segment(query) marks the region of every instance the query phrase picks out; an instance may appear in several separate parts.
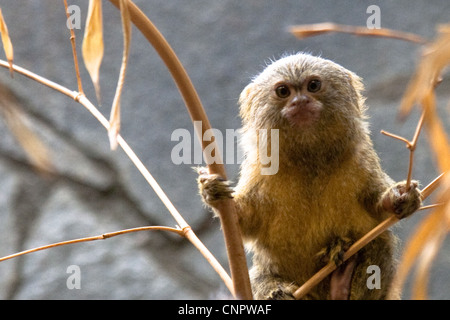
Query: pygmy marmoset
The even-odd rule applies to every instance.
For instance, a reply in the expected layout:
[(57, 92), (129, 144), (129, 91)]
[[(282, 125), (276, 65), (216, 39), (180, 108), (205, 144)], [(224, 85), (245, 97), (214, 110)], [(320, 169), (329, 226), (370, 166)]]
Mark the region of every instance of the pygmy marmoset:
[[(361, 93), (363, 86), (358, 76), (332, 61), (301, 53), (273, 62), (244, 89), (239, 99), (242, 122), (242, 144), (244, 155), (239, 180), (235, 188), (216, 175), (210, 175), (205, 168), (199, 169), (199, 186), (204, 202), (213, 208), (224, 197), (233, 198), (246, 247), (253, 253), (253, 265), (250, 271), (253, 294), (256, 299), (293, 299), (292, 293), (329, 261), (334, 261), (339, 268), (307, 294), (306, 299), (398, 299), (401, 293), (392, 284), (395, 267), (394, 251), (396, 238), (387, 230), (361, 250), (350, 260), (343, 262), (343, 253), (357, 240), (391, 214), (403, 219), (421, 206), (421, 197), (417, 182), (413, 181), (408, 189), (405, 182), (394, 183), (383, 171), (371, 140), (365, 114), (365, 100)], [(278, 153), (279, 165), (276, 173), (262, 175), (261, 145)], [(379, 266), (381, 283), (380, 289), (367, 287), (368, 269), (371, 265)], [(277, 142), (268, 132), (265, 136), (257, 135), (261, 130), (277, 129)], [(275, 142), (276, 148), (270, 148)]]

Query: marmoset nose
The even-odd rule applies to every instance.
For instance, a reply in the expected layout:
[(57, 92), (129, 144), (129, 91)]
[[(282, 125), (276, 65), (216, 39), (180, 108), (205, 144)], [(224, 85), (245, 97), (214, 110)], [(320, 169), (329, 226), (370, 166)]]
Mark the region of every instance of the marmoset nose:
[(311, 102), (311, 98), (309, 96), (300, 94), (296, 94), (291, 101), (290, 106), (291, 107), (302, 107)]

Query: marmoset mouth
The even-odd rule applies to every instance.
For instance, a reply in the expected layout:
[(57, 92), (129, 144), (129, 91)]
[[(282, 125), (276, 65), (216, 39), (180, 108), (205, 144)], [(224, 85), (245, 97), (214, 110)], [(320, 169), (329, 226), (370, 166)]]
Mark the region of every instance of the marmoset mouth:
[(289, 122), (293, 126), (307, 126), (311, 125), (319, 120), (321, 112), (322, 107), (320, 103), (316, 102), (309, 102), (304, 104), (286, 107), (282, 109), (282, 114)]

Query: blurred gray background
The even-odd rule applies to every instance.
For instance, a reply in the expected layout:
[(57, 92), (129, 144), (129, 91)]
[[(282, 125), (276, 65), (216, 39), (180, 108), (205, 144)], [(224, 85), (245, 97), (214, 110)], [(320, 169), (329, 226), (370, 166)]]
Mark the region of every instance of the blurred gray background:
[[(447, 23), (450, 16), (450, 2), (446, 0), (349, 1), (187, 0), (134, 1), (149, 17), (171, 44), (188, 72), (200, 96), (213, 127), (222, 130), (240, 128), (237, 99), (240, 92), (253, 76), (263, 69), (267, 61), (288, 53), (305, 51), (334, 60), (364, 78), (373, 139), (385, 170), (396, 180), (406, 179), (409, 154), (404, 145), (380, 134), (381, 129), (412, 138), (419, 115), (415, 110), (404, 124), (395, 120), (400, 99), (418, 60), (420, 48), (417, 44), (396, 40), (359, 37), (341, 34), (324, 35), (300, 41), (286, 31), (290, 25), (329, 22), (366, 26), (367, 7), (374, 3), (381, 8), (381, 27), (413, 32), (430, 39), (434, 38), (437, 24)], [(50, 243), (145, 225), (175, 226), (175, 222), (156, 195), (122, 151), (110, 152), (107, 133), (83, 107), (60, 94), (17, 74), (11, 80), (8, 70), (0, 70), (0, 85), (12, 91), (1, 98), (18, 102), (27, 115), (27, 121), (49, 147), (58, 175), (52, 179), (43, 179), (29, 166), (25, 155), (4, 123), (0, 121), (0, 256)], [(0, 299), (205, 299), (226, 297), (226, 289), (211, 267), (188, 241), (174, 235), (160, 232), (142, 232), (99, 241), (55, 248), (0, 263)], [(133, 27), (130, 61), (122, 98), (122, 134), (132, 147), (200, 238), (227, 269), (226, 254), (219, 223), (203, 207), (198, 195), (192, 165), (174, 165), (170, 157), (172, 148), (178, 143), (170, 140), (173, 129), (187, 128), (193, 136), (193, 128), (180, 95), (163, 63), (137, 29)], [(15, 63), (72, 89), (77, 90), (68, 30), (62, 1), (52, 0), (28, 1), (0, 0), (0, 4), (15, 49)], [(101, 69), (102, 113), (108, 118), (122, 58), (122, 38), (119, 12), (111, 3), (103, 1), (105, 54)], [(446, 299), (450, 297), (450, 243), (445, 242), (433, 266), (429, 287), (430, 299)], [(426, 185), (438, 175), (424, 132), (421, 137), (415, 159), (414, 177)], [(400, 251), (427, 211), (399, 223), (394, 229), (401, 239)], [(81, 289), (69, 290), (66, 285), (70, 265), (78, 265), (81, 272)], [(449, 81), (445, 80), (438, 89), (443, 118), (448, 128), (448, 113), (444, 112), (449, 98)], [(76, 30), (79, 59), (88, 1), (67, 1), (80, 6), (82, 15), (82, 30)], [(91, 101), (96, 101), (90, 78), (81, 62), (81, 73), (86, 94)], [(230, 179), (236, 180), (239, 164), (226, 164)], [(410, 298), (410, 283), (405, 287), (404, 298)]]

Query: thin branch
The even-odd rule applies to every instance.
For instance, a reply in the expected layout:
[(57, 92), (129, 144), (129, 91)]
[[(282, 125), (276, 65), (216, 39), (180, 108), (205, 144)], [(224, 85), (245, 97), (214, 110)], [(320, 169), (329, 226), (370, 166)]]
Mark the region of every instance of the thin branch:
[[(201, 132), (197, 132), (203, 150), (212, 143), (212, 148), (218, 153), (215, 140), (211, 141), (204, 141), (202, 138), (205, 131), (211, 129), (211, 125), (203, 107), (200, 99), (186, 71), (173, 50), (164, 37), (144, 13), (130, 0), (128, 0), (128, 7), (131, 20), (153, 47), (166, 65), (174, 80), (183, 98), (192, 121), (201, 121), (202, 127)], [(232, 199), (223, 200), (217, 208), (221, 222), (223, 232), (227, 250), (231, 274), (236, 298), (248, 300), (252, 299), (252, 295), (245, 253), (235, 210), (234, 203)], [(226, 173), (222, 161), (208, 161), (211, 156), (204, 152), (210, 173), (217, 174), (226, 180)], [(120, 0), (109, 0), (118, 8), (120, 8)]]
[[(401, 221), (395, 216), (393, 215), (383, 221), (352, 245), (344, 254), (343, 261), (347, 260), (370, 242), (399, 221)], [(314, 287), (337, 268), (333, 260), (321, 269), (292, 294), (297, 299), (301, 299)], [(433, 181), (426, 187), (421, 192), (424, 201), (431, 193), (430, 190), (435, 190), (438, 186), (443, 175), (441, 175)]]
[(412, 176), (412, 172), (414, 159), (414, 152), (415, 151), (411, 150), (409, 156), (409, 163), (407, 176), (406, 185), (406, 191), (409, 191), (411, 187)]
[(17, 257), (31, 253), (52, 248), (58, 247), (66, 245), (99, 240), (102, 240), (110, 238), (129, 233), (144, 231), (153, 230), (168, 231), (179, 235), (184, 237), (184, 232), (180, 229), (162, 226), (147, 226), (143, 227), (140, 227), (112, 232), (107, 233), (95, 236), (81, 238), (59, 242), (30, 249), (6, 256), (0, 258), (0, 262)]
[(421, 192), (423, 199), (425, 199), (433, 192), (438, 188), (442, 180), (446, 173), (444, 173), (446, 172), (442, 173), (424, 188), (423, 189)]
[(410, 150), (410, 157), (408, 170), (406, 186), (407, 186), (407, 190), (408, 192), (411, 186), (412, 174), (414, 155), (414, 153), (416, 149), (417, 143), (421, 130), (423, 126), (425, 115), (425, 109), (422, 113), (417, 126), (416, 129), (413, 139), (409, 148)]
[[(72, 49), (74, 64), (76, 75), (78, 87), (78, 91), (83, 94), (83, 91), (81, 79), (78, 62), (76, 47), (76, 39), (72, 24), (71, 26), (70, 24), (70, 38)], [(64, 0), (65, 11), (67, 19), (67, 22), (71, 23), (70, 15), (69, 14), (68, 9), (67, 0)]]
[(403, 137), (381, 130), (381, 133), (387, 136), (403, 142), (405, 143), (407, 148), (410, 150), (408, 171), (406, 186), (407, 186), (407, 190), (409, 190), (411, 185), (414, 154), (417, 144), (420, 133), (423, 127), (423, 125), (425, 117), (425, 111), (426, 113), (425, 109), (422, 113), (415, 131), (412, 141), (410, 141)]
[[(119, 134), (118, 139), (118, 143), (130, 159), (147, 181), (167, 208), (177, 222), (181, 230), (185, 233), (185, 237), (196, 247), (219, 275), (232, 294), (234, 294), (234, 287), (232, 282), (227, 273), (211, 253), (198, 238), (184, 219), (171, 202), (159, 185), (145, 166), (137, 156), (125, 140)], [(19, 66), (13, 65), (14, 71), (55, 90), (73, 99), (81, 104), (107, 129), (109, 128), (109, 122), (100, 112), (84, 95), (66, 88)], [(0, 59), (0, 67), (9, 68), (9, 64)]]
[(381, 130), (380, 132), (385, 135), (392, 138), (396, 139), (405, 143), (406, 144), (408, 149), (411, 147), (411, 142), (405, 138), (388, 132), (384, 130)]
[(421, 130), (422, 130), (425, 117), (426, 110), (425, 109), (422, 113), (417, 126), (416, 129), (415, 133), (411, 142), (412, 147), (412, 151), (414, 151), (416, 147), (417, 143)]
[(444, 205), (444, 203), (437, 203), (435, 204), (434, 204), (423, 206), (418, 209), (419, 210), (421, 211), (422, 210), (434, 209), (440, 207)]

